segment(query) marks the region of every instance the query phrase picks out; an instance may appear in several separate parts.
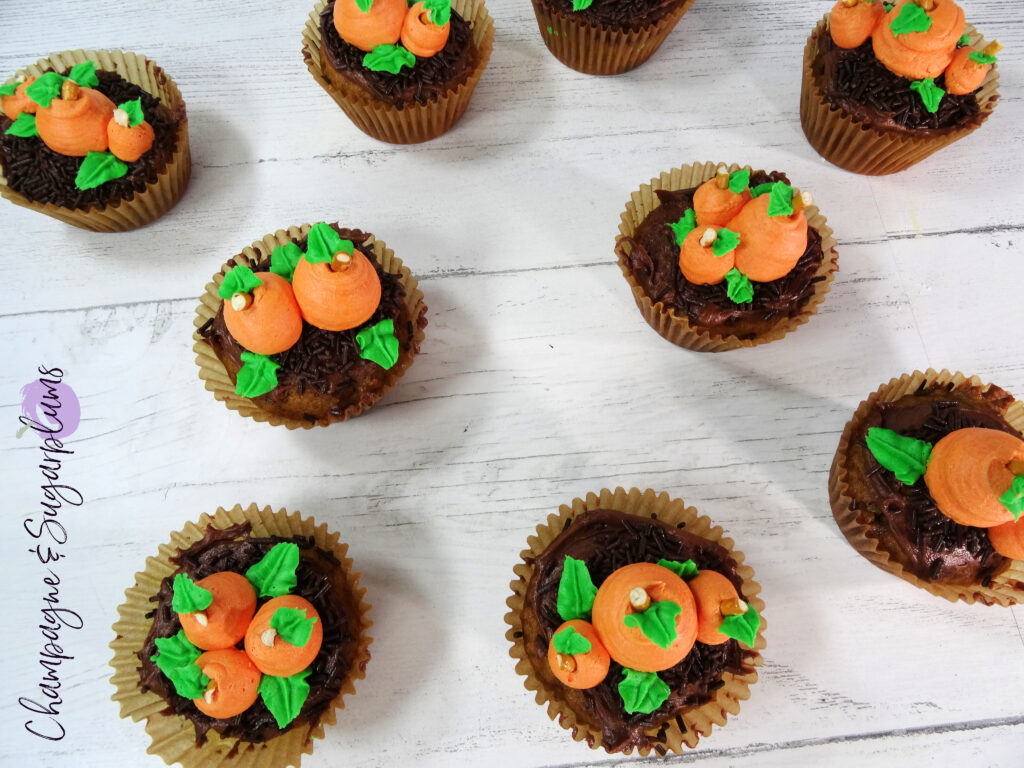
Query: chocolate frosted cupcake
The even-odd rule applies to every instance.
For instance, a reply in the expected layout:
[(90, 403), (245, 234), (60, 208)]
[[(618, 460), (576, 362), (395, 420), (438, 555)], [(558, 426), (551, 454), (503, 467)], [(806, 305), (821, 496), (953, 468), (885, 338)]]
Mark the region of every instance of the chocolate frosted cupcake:
[(827, 293), (838, 266), (833, 233), (807, 193), (796, 193), (783, 173), (704, 163), (674, 169), (634, 193), (623, 214), (615, 249), (621, 269), (647, 322), (667, 340), (696, 351), (719, 351), (754, 346), (778, 339), (808, 320)]
[(209, 285), (197, 312), (194, 350), (201, 377), (217, 399), (243, 415), (290, 428), (323, 426), (358, 415), (378, 401), (404, 374), (418, 352), (426, 323), (426, 308), (415, 280), (390, 249), (368, 233), (319, 222), (278, 232), (254, 243), (222, 268)]
[(950, 601), (1010, 605), (1024, 600), (1024, 487), (1024, 407), (1002, 389), (959, 374), (929, 370), (894, 378), (861, 404), (844, 430), (830, 473), (830, 496), (834, 517), (850, 543), (875, 565)]
[(354, 693), (354, 681), (363, 678), (369, 657), (368, 610), (345, 544), (310, 519), (253, 505), (218, 511), (173, 535), (128, 591), (114, 628), (114, 683), (122, 717), (144, 719), (153, 744), (148, 751), (189, 768), (232, 756), (258, 768), (298, 765), (302, 753), (312, 753), (312, 739), (324, 737), (323, 725), (335, 723), (335, 708), (343, 708), (342, 696)]
[(566, 66), (586, 74), (611, 75), (623, 73), (643, 64), (660, 46), (695, 0), (532, 0), (541, 35), (552, 54)]
[(15, 203), (85, 229), (110, 232), (132, 230), (159, 218), (178, 201), (189, 181), (191, 168), (185, 105), (175, 84), (153, 62), (131, 52), (78, 50), (60, 53), (18, 72), (15, 78), (0, 86), (0, 194)]
[(410, 6), (403, 0), (320, 0), (310, 17), (303, 35), (303, 54), (311, 74), (362, 131), (379, 140), (401, 144), (424, 142), (449, 130), (462, 116), (489, 59), (493, 43), (494, 27), (482, 0), (422, 0)]
[(970, 24), (965, 24), (963, 10), (952, 0), (900, 0), (887, 11), (881, 0), (840, 0), (814, 30), (805, 48), (800, 119), (809, 142), (825, 159), (849, 171), (876, 176), (901, 171), (977, 129), (991, 113), (999, 97), (995, 55), (1001, 48), (998, 43), (987, 44)]
[(761, 591), (743, 557), (709, 520), (666, 494), (620, 488), (573, 501), (538, 527), (515, 570), (506, 622), (518, 673), (526, 676), (525, 686), (559, 723), (593, 748), (616, 752), (664, 755), (697, 745), (700, 735), (709, 736), (713, 724), (724, 726), (728, 714), (738, 714), (740, 701), (748, 698), (764, 645)]

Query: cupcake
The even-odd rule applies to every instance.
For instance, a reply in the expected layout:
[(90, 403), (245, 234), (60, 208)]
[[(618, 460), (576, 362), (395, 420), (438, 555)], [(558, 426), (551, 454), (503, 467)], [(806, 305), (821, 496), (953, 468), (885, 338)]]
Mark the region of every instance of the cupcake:
[(367, 233), (321, 222), (267, 235), (227, 263), (207, 286), (195, 319), (194, 348), (201, 377), (217, 399), (243, 415), (290, 428), (323, 426), (358, 415), (386, 394), (409, 368), (422, 343), (426, 309), (415, 279), (386, 245)]
[(190, 178), (191, 166), (185, 105), (175, 83), (153, 62), (131, 52), (75, 50), (54, 55), (24, 69), (0, 87), (0, 194), (14, 203), (88, 230), (105, 232), (126, 231), (146, 225), (166, 213), (180, 199)]
[(565, 504), (530, 536), (515, 573), (506, 621), (516, 667), (539, 704), (547, 704), (549, 716), (590, 746), (616, 752), (663, 755), (690, 747), (739, 711), (739, 701), (747, 699), (765, 646), (760, 589), (741, 552), (706, 518), (665, 494), (619, 488)]
[(1024, 601), (1024, 442), (1024, 406), (1000, 388), (957, 373), (928, 371), (895, 378), (860, 404), (844, 431), (830, 471), (830, 500), (835, 520), (853, 547), (875, 565), (949, 601), (1009, 605)]
[(831, 230), (807, 193), (794, 191), (784, 173), (705, 163), (673, 169), (635, 191), (622, 216), (615, 248), (623, 274), (629, 283), (641, 314), (654, 329), (670, 342), (693, 350), (716, 352), (761, 344), (778, 339), (808, 320), (828, 292), (838, 263)]
[(952, 0), (901, 0), (891, 5), (875, 0), (840, 0), (812, 32), (805, 49), (801, 101), (801, 122), (808, 141), (822, 157), (840, 167), (860, 174), (881, 175), (902, 171), (978, 128), (993, 110), (999, 97), (995, 54), (1002, 48), (996, 43), (987, 44), (970, 24), (965, 24), (963, 10)]
[(586, 74), (611, 75), (623, 73), (643, 64), (660, 46), (695, 0), (639, 0), (627, 3), (620, 0), (532, 0), (541, 36), (551, 53), (566, 66)]
[(369, 657), (368, 606), (339, 535), (301, 515), (252, 506), (218, 511), (175, 533), (136, 577), (119, 612), (112, 644), (115, 693), (121, 716), (144, 720), (153, 744), (148, 751), (189, 768), (233, 757), (256, 768), (298, 765), (302, 754), (311, 754), (313, 739), (324, 737), (324, 725), (335, 723), (335, 709), (344, 707), (342, 697), (355, 692), (354, 681), (363, 678)]
[(361, 131), (379, 140), (397, 144), (420, 143), (434, 138), (449, 130), (463, 115), (491, 54), (495, 28), (482, 0), (422, 0), (411, 5), (404, 0), (319, 0), (303, 32), (303, 54), (310, 72)]

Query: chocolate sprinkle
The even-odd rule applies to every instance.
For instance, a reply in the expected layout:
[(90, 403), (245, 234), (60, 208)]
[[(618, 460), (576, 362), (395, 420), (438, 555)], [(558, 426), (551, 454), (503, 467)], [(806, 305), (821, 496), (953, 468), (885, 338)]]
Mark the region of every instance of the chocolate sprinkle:
[(542, 6), (553, 12), (584, 21), (592, 25), (601, 25), (614, 28), (635, 30), (655, 24), (683, 4), (686, 0), (596, 0), (585, 10), (573, 11), (573, 0), (535, 0)]

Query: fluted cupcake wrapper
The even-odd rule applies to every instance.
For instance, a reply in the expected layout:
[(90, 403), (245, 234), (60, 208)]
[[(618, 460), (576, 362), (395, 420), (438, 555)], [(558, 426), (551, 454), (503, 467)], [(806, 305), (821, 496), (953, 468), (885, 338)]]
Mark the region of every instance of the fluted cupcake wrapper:
[[(654, 303), (633, 275), (627, 257), (632, 247), (630, 243), (641, 223), (660, 203), (655, 191), (663, 189), (675, 191), (693, 188), (714, 177), (721, 163), (706, 162), (683, 166), (664, 173), (633, 193), (622, 214), (615, 249), (621, 271), (629, 284), (638, 308), (647, 323), (665, 339), (681, 347), (700, 352), (719, 352), (764, 344), (781, 338), (809, 320), (830, 290), (838, 266), (835, 240), (825, 218), (815, 205), (808, 206), (804, 212), (809, 225), (818, 232), (822, 240), (823, 260), (815, 276), (823, 278), (814, 284), (813, 292), (796, 316), (779, 320), (770, 330), (751, 339), (741, 339), (732, 334), (713, 333), (691, 325), (686, 317), (678, 314), (662, 302)], [(728, 166), (730, 173), (745, 167), (734, 163)]]
[[(847, 466), (847, 454), (853, 437), (877, 403), (894, 402), (923, 388), (946, 387), (951, 390), (976, 388), (984, 394), (993, 385), (984, 383), (976, 376), (968, 378), (963, 373), (929, 369), (924, 372), (918, 371), (890, 380), (860, 404), (844, 429), (829, 473), (829, 496), (833, 515), (841, 531), (853, 547), (874, 565), (938, 596), (953, 602), (1013, 605), (1024, 601), (1024, 561), (1012, 560), (1008, 568), (993, 578), (989, 587), (978, 585), (946, 585), (925, 580), (908, 571), (882, 547), (878, 539), (869, 535), (872, 521), (870, 513), (863, 503), (857, 504), (849, 492), (850, 481)], [(1024, 403), (1015, 400), (1003, 414), (1006, 421), (1018, 431), (1024, 432)]]
[[(990, 68), (977, 94), (980, 112), (968, 125), (942, 134), (918, 137), (899, 132), (877, 129), (854, 119), (844, 111), (829, 104), (823, 96), (823, 75), (813, 67), (818, 56), (818, 40), (828, 33), (828, 13), (808, 39), (804, 55), (800, 111), (803, 130), (810, 144), (824, 158), (842, 169), (865, 175), (885, 175), (902, 171), (979, 128), (992, 112), (998, 100), (999, 75), (996, 66)], [(965, 24), (965, 31), (974, 47), (983, 48), (987, 43), (971, 24)]]
[(452, 8), (471, 24), (473, 44), (478, 51), (478, 60), (469, 77), (453, 90), (424, 104), (413, 102), (399, 108), (375, 98), (368, 92), (351, 83), (329, 80), (324, 68), (320, 27), (320, 16), (328, 0), (319, 0), (306, 23), (303, 33), (303, 55), (310, 73), (360, 130), (378, 140), (395, 144), (409, 144), (425, 142), (447, 132), (461, 118), (487, 65), (493, 48), (494, 26), (483, 0), (453, 0)]
[(268, 412), (256, 401), (235, 393), (236, 385), (210, 343), (199, 333), (199, 329), (216, 316), (222, 301), (217, 291), (224, 279), (224, 271), (237, 265), (252, 266), (278, 246), (287, 244), (294, 238), (301, 238), (312, 228), (308, 223), (278, 231), (254, 242), (226, 264), (207, 284), (194, 318), (193, 349), (199, 369), (199, 378), (205, 382), (205, 387), (229, 408), (257, 421), (293, 429), (325, 426), (357, 416), (371, 407), (389, 392), (405, 374), (419, 350), (424, 337), (421, 320), (426, 311), (422, 293), (418, 288), (418, 282), (402, 262), (384, 242), (369, 235), (364, 244), (371, 249), (385, 272), (398, 276), (405, 293), (404, 300), (413, 329), (413, 335), (407, 348), (400, 349), (398, 360), (388, 371), (383, 385), (373, 393), (372, 398), (351, 404), (340, 414), (330, 414), (316, 421), (289, 418)]
[(563, 14), (547, 9), (537, 0), (532, 0), (541, 36), (551, 53), (563, 64), (582, 73), (597, 75), (612, 75), (624, 73), (641, 65), (657, 50), (682, 17), (693, 4), (694, 0), (687, 0), (656, 23), (636, 30), (610, 28), (603, 25), (594, 25), (570, 14)]
[[(604, 748), (601, 729), (581, 719), (563, 699), (558, 689), (549, 687), (538, 678), (524, 645), (522, 614), (526, 596), (534, 571), (531, 560), (545, 551), (564, 530), (569, 520), (596, 509), (613, 510), (648, 519), (654, 517), (670, 525), (685, 524), (685, 531), (721, 545), (737, 564), (737, 575), (742, 579), (744, 598), (763, 615), (765, 604), (759, 596), (761, 590), (752, 568), (744, 564), (745, 557), (719, 527), (680, 500), (652, 490), (626, 489), (618, 487), (614, 490), (603, 489), (597, 493), (588, 493), (585, 499), (575, 498), (570, 505), (561, 505), (557, 514), (550, 515), (527, 540), (527, 548), (521, 552), (522, 561), (513, 567), (517, 578), (511, 582), (512, 596), (505, 601), (510, 610), (504, 617), (509, 627), (505, 637), (511, 643), (510, 656), (516, 660), (516, 672), (523, 676), (525, 689), (535, 693), (536, 703), (546, 705), (549, 717), (571, 732), (575, 741), (587, 741), (592, 749)], [(741, 701), (750, 697), (749, 687), (758, 680), (757, 670), (742, 675), (723, 672), (722, 684), (710, 702), (680, 714), (687, 729), (680, 729), (674, 718), (659, 727), (650, 729), (651, 736), (664, 729), (663, 753), (650, 747), (638, 747), (637, 752), (643, 756), (650, 754), (681, 753), (684, 747), (695, 748), (701, 736), (709, 737), (713, 726), (725, 726), (728, 714), (738, 715)], [(762, 666), (761, 652), (766, 646), (764, 635), (767, 625), (763, 616), (753, 649), (744, 649), (745, 663), (753, 667)]]
[(174, 81), (157, 65), (142, 55), (114, 50), (79, 50), (52, 55), (20, 71), (16, 75), (37, 77), (48, 71), (64, 72), (85, 61), (93, 61), (99, 70), (114, 72), (161, 100), (161, 104), (173, 113), (178, 109), (183, 115), (178, 124), (175, 150), (162, 171), (142, 192), (135, 192), (130, 199), (113, 201), (103, 206), (97, 205), (82, 209), (74, 209), (32, 201), (9, 187), (4, 171), (0, 166), (0, 195), (17, 205), (34, 210), (80, 228), (98, 232), (121, 232), (139, 228), (161, 217), (177, 203), (188, 184), (192, 172), (187, 119), (184, 115), (184, 101)]
[[(314, 739), (324, 738), (324, 725), (336, 724), (336, 709), (344, 709), (343, 696), (355, 694), (355, 681), (364, 678), (372, 639), (367, 632), (373, 623), (367, 615), (371, 607), (364, 599), (366, 589), (359, 586), (360, 573), (352, 570), (353, 561), (347, 557), (348, 545), (339, 542), (339, 533), (330, 533), (325, 525), (294, 513), (251, 504), (244, 508), (239, 504), (228, 510), (219, 507), (213, 516), (203, 514), (197, 521), (170, 535), (170, 541), (160, 546), (156, 557), (147, 558), (145, 571), (135, 574), (135, 584), (125, 592), (126, 602), (118, 607), (119, 619), (112, 627), (116, 638), (109, 644), (115, 655), (109, 664), (115, 669), (111, 681), (117, 690), (111, 699), (119, 704), (121, 717), (146, 721), (146, 730), (153, 742), (146, 752), (160, 756), (168, 765), (179, 763), (185, 768), (211, 768), (228, 764), (257, 768), (280, 768), (300, 765), (302, 754), (312, 754)], [(203, 538), (209, 528), (224, 529), (245, 522), (251, 523), (251, 535), (255, 537), (310, 537), (319, 549), (332, 553), (337, 559), (347, 587), (352, 628), (356, 637), (350, 656), (350, 669), (339, 693), (315, 724), (299, 723), (279, 736), (265, 742), (251, 743), (232, 738), (222, 738), (212, 729), (203, 744), (197, 746), (194, 725), (187, 718), (167, 712), (168, 703), (155, 693), (141, 691), (138, 652), (143, 646), (152, 626), (153, 597), (159, 591), (162, 581), (177, 570), (169, 559)]]

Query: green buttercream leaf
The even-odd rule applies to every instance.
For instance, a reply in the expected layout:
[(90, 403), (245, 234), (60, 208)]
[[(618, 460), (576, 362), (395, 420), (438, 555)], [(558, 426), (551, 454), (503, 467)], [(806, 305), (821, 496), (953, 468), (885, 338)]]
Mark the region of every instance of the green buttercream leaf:
[(307, 235), (307, 245), (305, 259), (311, 263), (330, 263), (333, 259), (335, 254), (342, 251), (350, 255), (354, 255), (354, 246), (352, 241), (344, 239), (331, 227), (323, 222), (313, 225)]
[(562, 654), (570, 655), (583, 654), (589, 652), (592, 648), (591, 642), (584, 636), (579, 633), (572, 627), (567, 627), (563, 630), (556, 633), (553, 637), (553, 645), (556, 652)]
[(63, 82), (66, 78), (58, 73), (50, 71), (37, 78), (31, 85), (27, 86), (25, 92), (28, 97), (40, 106), (45, 107), (49, 107), (53, 99), (59, 96)]
[(425, 0), (424, 4), (424, 8), (429, 11), (429, 18), (432, 23), (438, 26), (443, 26), (449, 23), (451, 12), (451, 0)]
[(360, 357), (370, 360), (386, 370), (390, 369), (397, 361), (399, 356), (399, 343), (394, 334), (394, 320), (389, 318), (356, 333), (356, 340), (360, 349)]
[(306, 609), (282, 607), (274, 612), (269, 623), (272, 628), (276, 630), (283, 640), (296, 647), (304, 647), (308, 642), (312, 633), (312, 627), (317, 622), (317, 617), (307, 617)]
[(403, 67), (411, 67), (415, 65), (415, 56), (409, 51), (400, 45), (390, 44), (383, 44), (377, 46), (363, 57), (362, 63), (364, 67), (372, 71), (383, 71), (393, 74), (398, 74)]
[(640, 713), (649, 714), (654, 711), (666, 701), (671, 691), (670, 687), (654, 672), (642, 672), (628, 668), (623, 668), (623, 679), (618, 686), (618, 690), (623, 702), (625, 710), (628, 714)]
[(0, 85), (0, 96), (10, 96), (14, 95), (19, 83), (15, 82), (11, 82), (6, 84)]
[(1019, 521), (1022, 513), (1024, 513), (1024, 475), (1017, 475), (1012, 482), (1010, 488), (998, 498), (1005, 508), (1013, 514), (1015, 523)]
[(5, 132), (7, 134), (24, 138), (38, 136), (38, 131), (36, 125), (36, 119), (35, 115), (22, 112)]
[(85, 61), (74, 66), (68, 74), (68, 78), (72, 80), (82, 87), (95, 88), (100, 84), (96, 72), (96, 66), (94, 62), (90, 61)]
[(751, 197), (756, 198), (763, 194), (770, 192), (776, 182), (766, 182), (750, 189)]
[(126, 164), (119, 160), (109, 152), (99, 152), (89, 151), (81, 165), (75, 179), (75, 184), (78, 189), (84, 191), (100, 186), (108, 181), (126, 176), (128, 168)]
[(246, 350), (242, 352), (240, 356), (243, 364), (237, 373), (236, 394), (249, 398), (261, 396), (275, 389), (278, 385), (277, 371), (280, 366), (269, 357)]
[(749, 279), (734, 267), (727, 272), (725, 276), (727, 284), (727, 295), (730, 300), (737, 304), (742, 304), (751, 302), (753, 298), (753, 287)]
[(229, 300), (237, 293), (249, 293), (264, 282), (255, 275), (250, 267), (243, 265), (238, 265), (226, 274), (218, 290), (218, 295), (225, 300)]
[(671, 571), (681, 578), (688, 581), (698, 575), (699, 570), (695, 562), (691, 559), (681, 562), (664, 559), (660, 559), (657, 563), (657, 565), (664, 567)]
[(204, 610), (212, 604), (212, 593), (208, 590), (199, 586), (185, 573), (175, 575), (173, 583), (172, 609), (177, 613), (192, 613)]
[(364, 13), (368, 13), (372, 6), (374, 0), (355, 0), (356, 4), (360, 11)]
[(130, 101), (122, 103), (118, 107), (127, 113), (130, 127), (136, 126), (142, 123), (145, 119), (141, 104), (141, 97)]
[(968, 59), (978, 64), (982, 65), (995, 64), (998, 58), (995, 55), (987, 54), (981, 51), (973, 51), (968, 54)]
[(593, 583), (588, 569), (584, 561), (567, 556), (563, 566), (563, 571), (559, 583), (556, 606), (559, 614), (563, 621), (568, 621), (574, 619), (589, 619), (597, 589)]
[(712, 245), (712, 254), (717, 257), (722, 257), (733, 251), (740, 244), (740, 235), (726, 228), (722, 228), (717, 234), (716, 239)]
[(895, 5), (892, 3), (883, 2), (883, 8), (886, 13), (890, 12)]
[(793, 212), (792, 202), (793, 194), (793, 188), (784, 182), (778, 181), (771, 186), (769, 202), (767, 212), (769, 216), (791, 215)]
[(170, 679), (178, 695), (188, 699), (202, 698), (209, 683), (209, 679), (195, 663), (202, 652), (188, 640), (182, 628), (176, 635), (165, 638), (156, 638), (155, 643), (158, 652), (149, 659)]
[(681, 246), (686, 237), (696, 226), (695, 212), (692, 208), (687, 210), (677, 222), (668, 224), (674, 233), (677, 245)]
[(927, 78), (922, 80), (916, 81), (910, 83), (910, 89), (918, 93), (925, 107), (928, 112), (934, 114), (938, 109), (945, 92), (943, 89), (935, 85), (933, 78)]
[(743, 169), (730, 174), (728, 184), (730, 191), (736, 194), (740, 194), (749, 186), (750, 174), (750, 169)]
[(269, 675), (263, 675), (258, 686), (258, 692), (267, 708), (274, 717), (279, 728), (283, 729), (297, 717), (309, 694), (310, 688), (305, 679), (311, 674), (311, 668), (307, 668), (289, 677), (280, 677)]
[(638, 627), (644, 635), (658, 646), (664, 649), (668, 649), (678, 636), (675, 619), (682, 610), (678, 604), (672, 601), (662, 601), (651, 604), (646, 611), (626, 615), (623, 620), (626, 627)]
[(921, 7), (912, 2), (908, 2), (902, 8), (898, 16), (890, 22), (890, 29), (895, 37), (908, 33), (929, 31), (933, 21)]
[(573, 11), (576, 12), (588, 9), (592, 4), (594, 0), (573, 0)]
[(743, 643), (749, 647), (753, 648), (760, 625), (760, 616), (754, 607), (750, 605), (744, 614), (724, 617), (719, 627), (720, 633)]
[(293, 542), (282, 542), (274, 546), (262, 559), (247, 570), (245, 576), (255, 587), (260, 597), (275, 597), (288, 594), (295, 589), (297, 582), (295, 572), (299, 562), (299, 547)]
[(913, 438), (903, 436), (889, 429), (873, 427), (868, 429), (866, 437), (867, 447), (877, 462), (886, 469), (894, 473), (898, 480), (907, 485), (914, 485), (925, 472), (933, 447), (931, 443)]
[(269, 271), (282, 277), (291, 283), (295, 269), (303, 255), (301, 249), (293, 242), (289, 242), (288, 244), (275, 247), (271, 255), (271, 265)]
[(959, 39), (957, 45), (961, 47), (970, 44), (970, 38), (968, 34), (963, 34)]

